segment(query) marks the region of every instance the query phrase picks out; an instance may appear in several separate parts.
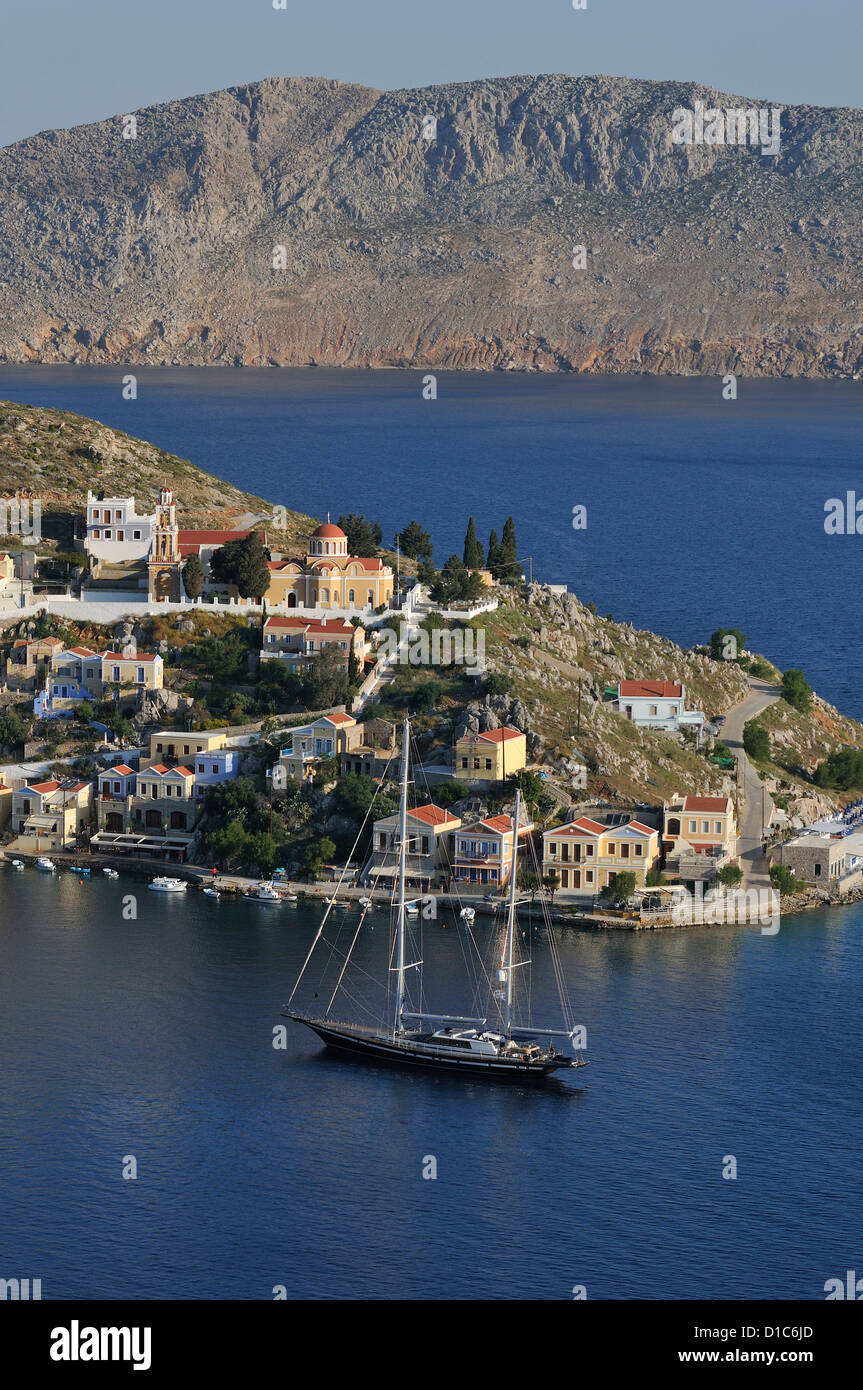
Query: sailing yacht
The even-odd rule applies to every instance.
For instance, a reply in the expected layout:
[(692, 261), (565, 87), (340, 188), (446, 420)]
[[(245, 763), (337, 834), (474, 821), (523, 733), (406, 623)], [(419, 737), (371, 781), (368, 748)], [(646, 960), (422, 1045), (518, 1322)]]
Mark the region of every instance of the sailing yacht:
[[(491, 1078), (538, 1079), (557, 1071), (587, 1065), (576, 1045), (576, 1027), (542, 1027), (514, 1022), (513, 979), (520, 966), (530, 970), (530, 961), (516, 961), (516, 879), (520, 794), (516, 792), (507, 920), (495, 986), (489, 992), (497, 1019), (426, 1012), (408, 1007), (408, 977), (419, 979), (423, 960), (407, 961), (409, 905), (406, 901), (407, 809), (409, 777), (410, 723), (405, 717), (403, 732), (398, 847), (398, 899), (393, 956), (396, 963), (389, 973), (396, 978), (390, 1018), (376, 1026), (343, 1021), (331, 1013), (368, 907), (363, 910), (332, 995), (322, 1017), (296, 1009), (293, 1002), (321, 938), (330, 910), (325, 914), (282, 1015), (313, 1030), (330, 1049), (404, 1066)], [(568, 1005), (562, 989), (562, 972), (555, 960), (564, 1021), (569, 1017)], [(564, 1040), (570, 1051), (555, 1046), (553, 1040)], [(472, 920), (461, 914), (469, 932)]]

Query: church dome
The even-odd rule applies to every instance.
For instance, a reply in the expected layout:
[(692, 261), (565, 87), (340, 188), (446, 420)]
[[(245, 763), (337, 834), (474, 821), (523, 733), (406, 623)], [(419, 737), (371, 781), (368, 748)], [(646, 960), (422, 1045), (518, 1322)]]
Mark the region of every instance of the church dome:
[(346, 539), (346, 534), (342, 529), (335, 525), (328, 522), (319, 526), (312, 534), (314, 538), (342, 539)]

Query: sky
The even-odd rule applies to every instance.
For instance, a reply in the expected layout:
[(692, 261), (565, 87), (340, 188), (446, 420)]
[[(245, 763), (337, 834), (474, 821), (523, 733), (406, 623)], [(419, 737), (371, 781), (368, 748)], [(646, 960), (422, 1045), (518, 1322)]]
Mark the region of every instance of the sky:
[(863, 106), (863, 0), (643, 0), (586, 0), (587, 9), (573, 10), (573, 0), (275, 0), (286, 8), (273, 9), (274, 0), (4, 0), (0, 33), (0, 146), (45, 129), (65, 127), (129, 112), (160, 102), (274, 76), (323, 76), (384, 88), (412, 87), (493, 76), (547, 72), (690, 80), (766, 103)]

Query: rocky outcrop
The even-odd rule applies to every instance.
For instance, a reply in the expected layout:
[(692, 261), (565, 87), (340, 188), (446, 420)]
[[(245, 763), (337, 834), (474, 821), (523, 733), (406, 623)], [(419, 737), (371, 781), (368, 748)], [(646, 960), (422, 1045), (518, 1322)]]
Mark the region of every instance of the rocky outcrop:
[[(0, 360), (15, 362), (389, 366), (546, 371), (858, 376), (863, 368), (860, 195), (863, 181), (863, 112), (788, 106), (782, 114), (780, 153), (765, 158), (759, 148), (673, 144), (672, 113), (676, 107), (766, 105), (689, 83), (658, 83), (601, 77), (527, 76), (389, 92), (326, 80), (275, 78), (136, 112), (135, 139), (123, 117), (32, 137), (0, 151)], [(422, 136), (426, 114), (437, 118), (435, 139)], [(585, 247), (585, 269), (574, 266), (576, 245)]]

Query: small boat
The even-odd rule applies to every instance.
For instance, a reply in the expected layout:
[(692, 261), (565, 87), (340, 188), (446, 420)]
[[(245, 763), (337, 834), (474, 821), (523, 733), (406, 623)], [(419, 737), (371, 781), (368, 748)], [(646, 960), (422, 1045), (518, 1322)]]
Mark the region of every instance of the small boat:
[(17, 871), (23, 871), (25, 867), (24, 862), (18, 859), (15, 859), (11, 861), (13, 869)]
[(70, 872), (79, 877), (90, 877), (91, 873), (91, 866), (70, 866)]
[(56, 865), (48, 857), (38, 857), (36, 867), (41, 871), (54, 873), (56, 869)]
[(249, 900), (270, 904), (277, 904), (282, 902), (282, 896), (274, 888), (272, 882), (259, 884), (253, 889), (247, 890), (244, 896)]
[(372, 904), (372, 900), (367, 897), (360, 897), (359, 902), (360, 906), (364, 908), (369, 908)]
[(461, 919), (468, 923), (472, 923), (475, 918), (475, 909), (466, 905), (461, 910), (459, 915)]
[(220, 899), (220, 892), (215, 888), (211, 886), (203, 887), (203, 894), (211, 898)]
[(185, 891), (187, 887), (186, 882), (175, 877), (159, 876), (153, 878), (148, 885), (148, 888), (154, 891), (176, 893)]
[(282, 901), (296, 906), (299, 900), (297, 894), (288, 892), (285, 892), (280, 894)]
[(103, 875), (110, 879), (118, 879), (119, 875), (117, 870), (106, 866), (103, 870)]

